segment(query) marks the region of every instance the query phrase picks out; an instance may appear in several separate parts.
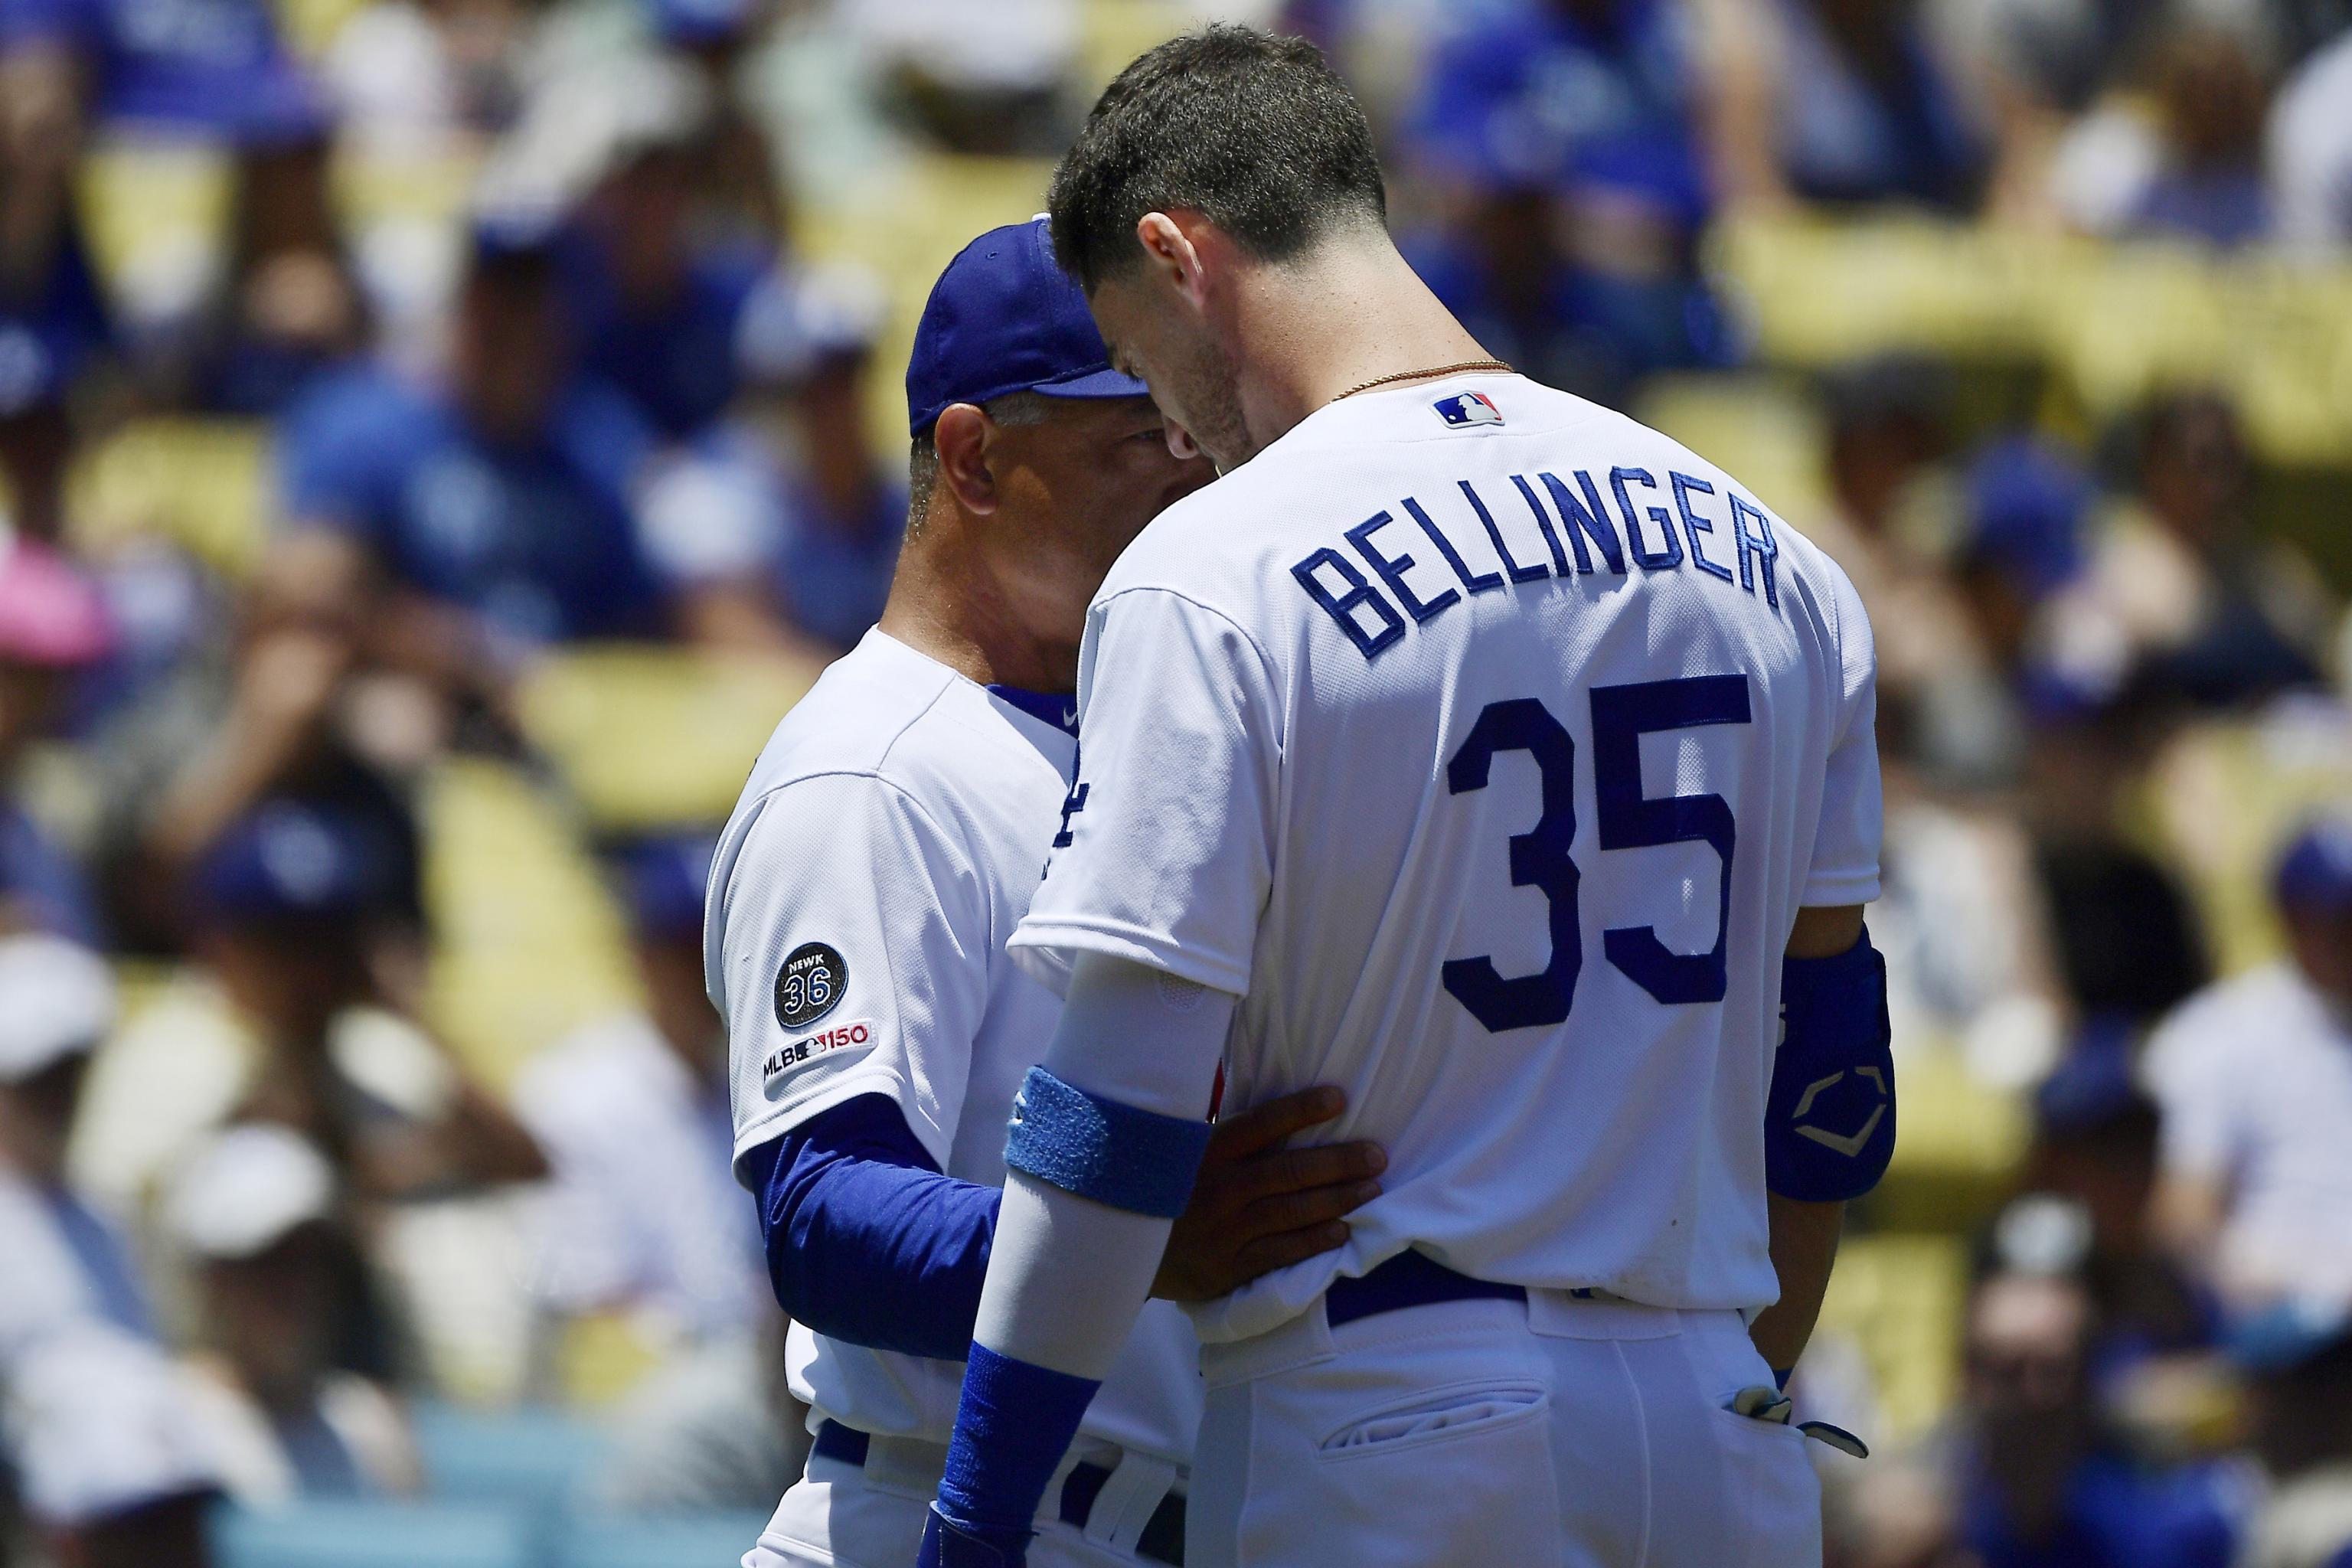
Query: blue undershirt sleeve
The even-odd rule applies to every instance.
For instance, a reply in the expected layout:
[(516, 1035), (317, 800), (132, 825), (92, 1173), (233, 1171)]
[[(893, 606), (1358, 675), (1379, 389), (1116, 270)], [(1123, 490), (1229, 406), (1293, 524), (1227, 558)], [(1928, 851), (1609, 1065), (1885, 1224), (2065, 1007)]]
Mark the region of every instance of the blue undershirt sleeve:
[(890, 1098), (870, 1093), (830, 1108), (747, 1154), (772, 1287), (780, 1305), (793, 1320), (828, 1337), (873, 1348), (952, 1361), (967, 1359), (997, 1221), (1001, 1192), (942, 1175)]

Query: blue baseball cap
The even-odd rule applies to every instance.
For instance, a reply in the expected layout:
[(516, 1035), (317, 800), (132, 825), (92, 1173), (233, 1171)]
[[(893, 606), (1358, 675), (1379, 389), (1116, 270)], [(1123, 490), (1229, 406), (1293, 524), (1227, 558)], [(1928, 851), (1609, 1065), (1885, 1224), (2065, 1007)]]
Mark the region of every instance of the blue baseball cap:
[(2273, 878), (2273, 894), (2282, 907), (2327, 914), (2352, 913), (2352, 820), (2330, 816), (2311, 823), (2297, 834), (2278, 860)]
[(1055, 263), (1045, 218), (1042, 217), (983, 233), (957, 255), (936, 281), (918, 326), (907, 375), (910, 435), (928, 432), (944, 409), (959, 402), (978, 405), (1024, 390), (1073, 400), (1148, 396), (1145, 384), (1114, 370), (1080, 288)]
[(2037, 599), (2057, 590), (2078, 574), (2085, 562), (2081, 522), (2096, 498), (2089, 475), (2065, 453), (2035, 437), (2021, 435), (2004, 437), (1984, 449), (1969, 467), (1965, 480), (1973, 551), (2013, 575)]
[(634, 928), (640, 935), (651, 938), (675, 938), (700, 933), (703, 923), (705, 890), (716, 848), (716, 837), (707, 834), (681, 834), (635, 839), (610, 847), (604, 855), (609, 876), (625, 901)]
[(232, 824), (192, 868), (189, 890), (199, 917), (232, 926), (357, 918), (385, 900), (390, 879), (388, 850), (354, 814), (308, 801), (281, 797), (268, 800)]

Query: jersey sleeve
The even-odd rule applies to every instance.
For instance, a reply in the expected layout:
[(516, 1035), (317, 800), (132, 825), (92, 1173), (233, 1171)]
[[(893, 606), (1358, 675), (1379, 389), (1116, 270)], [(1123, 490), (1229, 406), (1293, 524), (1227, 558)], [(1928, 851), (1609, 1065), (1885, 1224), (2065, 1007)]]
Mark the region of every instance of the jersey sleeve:
[(1858, 595), (1840, 572), (1834, 599), (1840, 669), (1837, 716), (1823, 782), (1821, 813), (1801, 903), (1811, 908), (1867, 904), (1879, 897), (1883, 808), (1879, 759), (1875, 738), (1875, 652), (1870, 624)]
[(1082, 663), (1079, 767), (1040, 889), (1009, 944), (1014, 962), (1057, 993), (1065, 993), (1076, 954), (1089, 951), (1139, 963), (1233, 994), (1247, 992), (1257, 927), (1271, 881), (1281, 732), (1274, 680), (1261, 651), (1229, 617), (1169, 590), (1138, 587), (1098, 603), (1091, 613)]
[(2215, 1029), (2208, 1014), (2192, 1004), (2156, 1030), (2143, 1056), (2142, 1081), (2160, 1110), (2159, 1164), (2168, 1174), (2209, 1182), (2226, 1178), (2237, 1146), (2234, 1087), (2241, 1079), (2240, 1053), (2228, 1048), (2229, 1033)]
[(897, 785), (869, 773), (839, 773), (798, 780), (768, 794), (730, 854), (722, 845), (717, 994), (729, 1026), (735, 1158), (856, 1094), (879, 1093), (893, 1099), (938, 1167), (946, 1167), (963, 1103), (993, 948), (985, 891), (971, 858), (927, 811)]

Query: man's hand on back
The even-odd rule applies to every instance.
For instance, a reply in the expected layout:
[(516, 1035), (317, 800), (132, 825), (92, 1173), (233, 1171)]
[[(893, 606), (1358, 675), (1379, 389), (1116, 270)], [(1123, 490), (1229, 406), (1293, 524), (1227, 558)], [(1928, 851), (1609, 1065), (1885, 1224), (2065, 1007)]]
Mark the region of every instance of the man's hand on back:
[(1155, 1297), (1180, 1301), (1213, 1300), (1266, 1273), (1338, 1247), (1349, 1235), (1344, 1217), (1381, 1193), (1376, 1176), (1386, 1167), (1385, 1152), (1375, 1143), (1360, 1142), (1297, 1148), (1281, 1147), (1286, 1139), (1340, 1115), (1347, 1102), (1341, 1089), (1323, 1086), (1283, 1097), (1219, 1123), (1208, 1146), (1189, 1205), (1175, 1222), (1153, 1288)]

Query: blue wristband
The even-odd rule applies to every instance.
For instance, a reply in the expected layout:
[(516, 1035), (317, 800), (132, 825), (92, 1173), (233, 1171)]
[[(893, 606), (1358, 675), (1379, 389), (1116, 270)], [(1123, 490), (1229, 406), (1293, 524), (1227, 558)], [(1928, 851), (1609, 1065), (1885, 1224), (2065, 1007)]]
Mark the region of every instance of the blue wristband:
[(1174, 1219), (1185, 1207), (1213, 1127), (1205, 1121), (1168, 1116), (1088, 1093), (1039, 1068), (1031, 1068), (1016, 1098), (1004, 1154), (1006, 1166), (1075, 1194), (1120, 1209), (1157, 1218)]
[(935, 1510), (954, 1531), (941, 1533), (942, 1568), (962, 1561), (986, 1564), (987, 1558), (950, 1556), (964, 1536), (1001, 1553), (1007, 1563), (1018, 1562), (1049, 1483), (1100, 1384), (1008, 1357), (974, 1342), (966, 1369), (961, 1402)]

